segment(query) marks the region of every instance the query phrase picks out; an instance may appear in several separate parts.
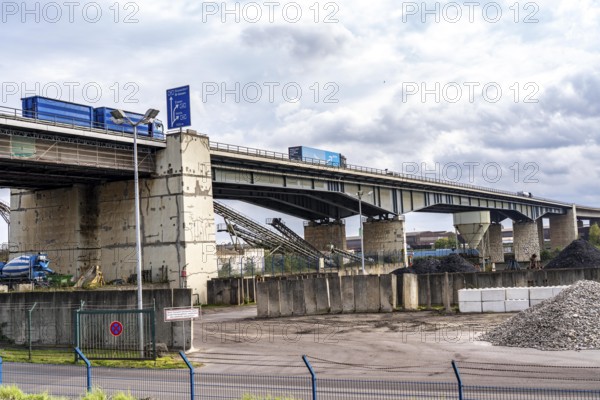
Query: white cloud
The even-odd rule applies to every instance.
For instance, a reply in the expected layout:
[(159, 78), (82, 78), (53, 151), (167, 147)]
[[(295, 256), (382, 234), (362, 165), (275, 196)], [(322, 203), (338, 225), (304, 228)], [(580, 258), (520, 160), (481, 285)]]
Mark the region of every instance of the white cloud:
[[(600, 177), (598, 156), (600, 35), (600, 5), (595, 1), (497, 2), (502, 8), (502, 18), (496, 23), (486, 22), (479, 7), (469, 23), (465, 6), (459, 23), (434, 22), (432, 15), (422, 24), (420, 14), (409, 16), (403, 8), (408, 2), (379, 1), (374, 4), (350, 0), (327, 9), (319, 2), (319, 24), (310, 3), (302, 3), (303, 19), (293, 24), (281, 16), (282, 2), (272, 23), (264, 18), (256, 23), (226, 15), (207, 13), (210, 2), (149, 0), (139, 4), (138, 23), (126, 24), (122, 22), (130, 10), (120, 9), (119, 23), (114, 23), (113, 2), (102, 1), (103, 19), (94, 25), (78, 17), (74, 23), (22, 23), (16, 18), (1, 26), (7, 58), (0, 60), (0, 74), (4, 83), (26, 83), (28, 88), (55, 82), (99, 83), (103, 95), (96, 105), (118, 105), (135, 111), (164, 104), (164, 89), (189, 83), (192, 88), (194, 128), (209, 135), (212, 140), (285, 152), (288, 146), (300, 144), (340, 151), (347, 156), (349, 163), (401, 171), (406, 162), (426, 163), (472, 162), (501, 164), (506, 177), (494, 185), (479, 174), (474, 183), (514, 191), (526, 188), (540, 196), (596, 205), (600, 189), (591, 183)], [(407, 84), (443, 87), (455, 81), (463, 91), (457, 103), (448, 102), (449, 91), (436, 102), (434, 95), (406, 94)], [(538, 183), (524, 183), (521, 176), (515, 181), (511, 167), (517, 162), (522, 171), (528, 161), (539, 166)], [(264, 89), (256, 104), (243, 93), (222, 95), (222, 88), (244, 87), (255, 82)], [(486, 83), (497, 83), (503, 93), (498, 103), (485, 100), (481, 89)], [(282, 86), (295, 83), (303, 90), (299, 102), (286, 101)], [(3, 93), (3, 105), (17, 108), (23, 91), (13, 94)], [(125, 103), (127, 81), (136, 84), (135, 103)], [(471, 102), (465, 82), (478, 83)], [(273, 100), (269, 100), (267, 82), (277, 82)], [(216, 83), (219, 93), (207, 96), (206, 87)], [(406, 220), (424, 226), (423, 218)], [(514, 3), (520, 6), (517, 23), (515, 17)], [(82, 101), (83, 93), (78, 89), (75, 100)], [(324, 23), (326, 15), (338, 23)], [(523, 23), (528, 16), (537, 23)], [(537, 102), (525, 103), (526, 95)], [(240, 9), (249, 2), (239, 2)]]

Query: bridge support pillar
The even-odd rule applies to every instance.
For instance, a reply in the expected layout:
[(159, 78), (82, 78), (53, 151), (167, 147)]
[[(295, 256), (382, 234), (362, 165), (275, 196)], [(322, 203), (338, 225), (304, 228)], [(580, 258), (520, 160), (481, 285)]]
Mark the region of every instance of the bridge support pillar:
[(489, 251), (490, 261), (494, 263), (504, 263), (504, 251), (502, 237), (502, 224), (491, 224), (488, 230)]
[[(537, 222), (538, 234), (539, 242), (540, 252), (545, 250), (545, 242), (544, 231), (543, 220), (544, 219), (540, 218), (535, 222)], [(542, 256), (539, 253), (538, 256)]]
[(304, 227), (304, 239), (318, 249), (322, 251), (329, 251), (331, 246), (344, 250), (347, 250), (346, 233), (345, 225), (342, 220), (325, 223), (320, 223), (313, 221), (308, 221)]
[(404, 221), (403, 217), (399, 217), (392, 219), (386, 219), (363, 222), (364, 252), (367, 257), (372, 257), (381, 261), (386, 260), (397, 263), (403, 262), (404, 258), (405, 245), (404, 238)]
[[(195, 300), (205, 303), (207, 299), (207, 280), (216, 275), (217, 268), (209, 138), (189, 131), (167, 135), (167, 148), (157, 153), (155, 176), (140, 180), (140, 222), (142, 246), (142, 277), (145, 282), (164, 283), (173, 288), (191, 288)], [(38, 191), (13, 190), (11, 194), (11, 217), (10, 242), (15, 244), (18, 252), (47, 252), (52, 262), (49, 266), (61, 273), (80, 276), (87, 266), (99, 265), (106, 281), (130, 277), (136, 270), (134, 195), (133, 172), (131, 180), (105, 183), (94, 186), (74, 186), (70, 188)]]
[(518, 262), (524, 262), (529, 261), (531, 256), (536, 253), (539, 260), (540, 253), (540, 241), (538, 233), (538, 225), (536, 221), (523, 221), (521, 222), (513, 222), (513, 246), (515, 258)]
[(575, 205), (573, 205), (571, 209), (567, 210), (566, 214), (562, 215), (549, 215), (550, 227), (550, 239), (552, 250), (557, 248), (562, 249), (570, 244), (571, 242), (579, 237)]

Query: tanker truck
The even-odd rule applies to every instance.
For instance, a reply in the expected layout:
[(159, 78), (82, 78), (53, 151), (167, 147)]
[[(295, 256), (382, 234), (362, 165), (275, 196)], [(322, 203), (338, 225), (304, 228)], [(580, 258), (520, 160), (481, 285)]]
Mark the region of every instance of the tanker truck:
[(48, 267), (50, 262), (47, 257), (47, 254), (38, 253), (19, 256), (11, 260), (7, 263), (0, 262), (0, 283), (10, 283), (31, 282), (39, 284), (46, 281), (48, 274), (52, 274), (55, 272)]

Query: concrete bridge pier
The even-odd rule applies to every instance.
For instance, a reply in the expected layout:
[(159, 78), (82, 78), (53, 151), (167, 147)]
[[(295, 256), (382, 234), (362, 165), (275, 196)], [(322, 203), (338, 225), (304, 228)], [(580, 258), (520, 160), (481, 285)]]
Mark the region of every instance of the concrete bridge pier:
[(550, 240), (552, 249), (560, 248), (561, 250), (579, 237), (578, 232), (578, 227), (575, 204), (571, 209), (567, 210), (566, 214), (562, 215), (549, 215), (550, 227)]
[(502, 237), (502, 225), (495, 223), (489, 226), (488, 231), (489, 255), (491, 263), (504, 263), (504, 251)]
[(340, 220), (335, 220), (333, 221), (320, 222), (314, 221), (306, 221), (304, 225), (304, 239), (315, 247), (321, 251), (329, 251), (332, 245), (337, 248), (347, 251), (346, 232), (344, 221)]
[(370, 219), (363, 223), (364, 251), (366, 256), (376, 256), (381, 260), (385, 257), (390, 257), (395, 258), (394, 262), (403, 262), (406, 251), (405, 242), (405, 223), (403, 215), (392, 219), (380, 219), (376, 220)]
[[(140, 180), (140, 196), (142, 255), (142, 276), (146, 282), (162, 283), (172, 288), (192, 288), (194, 301), (206, 303), (207, 280), (217, 274), (215, 235), (210, 154), (208, 137), (199, 135), (194, 131), (181, 132), (167, 136), (167, 148), (157, 154), (154, 176)], [(95, 186), (77, 186), (48, 190), (12, 190), (11, 195), (12, 218), (9, 241), (14, 244), (14, 253), (35, 252), (48, 252), (52, 268), (59, 272), (79, 276), (89, 265), (99, 265), (107, 282), (119, 278), (125, 280), (136, 272), (134, 194), (132, 180), (111, 182)]]
[(533, 254), (537, 255), (539, 260), (540, 254), (540, 243), (538, 225), (537, 221), (513, 221), (513, 248), (516, 261), (521, 262), (528, 262)]

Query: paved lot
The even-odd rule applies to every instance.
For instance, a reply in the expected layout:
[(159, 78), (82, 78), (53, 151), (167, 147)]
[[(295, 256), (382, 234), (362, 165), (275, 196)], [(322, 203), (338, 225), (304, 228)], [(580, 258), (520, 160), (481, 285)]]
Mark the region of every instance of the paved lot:
[[(457, 360), (466, 384), (491, 384), (545, 387), (600, 388), (600, 351), (564, 351), (546, 352), (533, 349), (498, 347), (477, 340), (480, 333), (509, 318), (509, 314), (444, 315), (434, 312), (399, 312), (388, 314), (353, 314), (267, 319), (256, 319), (256, 308), (251, 306), (207, 309), (203, 311), (203, 319), (195, 322), (194, 346), (198, 350), (190, 357), (205, 364), (202, 372), (283, 375), (303, 375), (307, 373), (300, 356), (307, 354), (318, 374), (346, 378), (374, 378), (387, 380), (450, 381), (455, 379), (451, 367), (451, 360)], [(535, 368), (529, 364), (543, 364), (545, 368)]]

